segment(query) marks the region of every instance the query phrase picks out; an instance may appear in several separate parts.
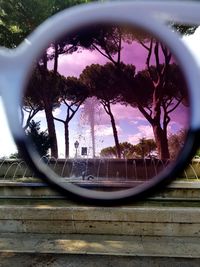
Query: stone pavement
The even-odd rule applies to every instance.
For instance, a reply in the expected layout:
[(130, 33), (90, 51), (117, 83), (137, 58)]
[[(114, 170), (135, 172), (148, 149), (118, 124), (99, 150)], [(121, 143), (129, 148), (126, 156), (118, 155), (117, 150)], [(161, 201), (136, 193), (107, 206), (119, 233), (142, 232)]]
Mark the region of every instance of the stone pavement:
[(200, 247), (199, 238), (156, 237), (138, 237), (95, 235), (72, 235), (68, 236), (36, 234), (2, 234), (0, 241), (0, 267), (13, 266), (25, 267), (60, 266), (81, 267), (79, 266), (97, 267), (107, 266), (111, 267), (132, 266), (160, 266), (164, 267), (175, 266), (200, 266), (200, 256), (199, 249)]

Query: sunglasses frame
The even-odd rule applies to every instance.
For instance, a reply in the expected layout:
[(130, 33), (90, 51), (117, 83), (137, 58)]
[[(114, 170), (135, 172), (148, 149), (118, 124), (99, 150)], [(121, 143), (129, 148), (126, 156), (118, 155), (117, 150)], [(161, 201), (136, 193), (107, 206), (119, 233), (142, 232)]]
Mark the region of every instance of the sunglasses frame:
[[(43, 23), (21, 44), (15, 49), (0, 48), (0, 91), (9, 125), (15, 141), (27, 164), (31, 167), (38, 177), (44, 179), (55, 189), (59, 190), (67, 197), (71, 197), (76, 200), (87, 201), (92, 204), (111, 205), (122, 203), (121, 201), (138, 200), (169, 182), (185, 167), (187, 163), (193, 156), (198, 144), (198, 140), (200, 136), (200, 115), (199, 106), (200, 92), (199, 88), (200, 80), (200, 68), (196, 60), (177, 33), (173, 32), (166, 26), (166, 22), (173, 21), (177, 23), (200, 24), (200, 4), (194, 2), (144, 1), (140, 2), (125, 1), (121, 2), (113, 2), (85, 4), (70, 8), (59, 13), (48, 19)], [(104, 192), (94, 191), (76, 186), (71, 183), (62, 183), (59, 176), (54, 173), (45, 163), (42, 163), (39, 157), (34, 151), (33, 147), (26, 138), (21, 126), (18, 114), (18, 108), (20, 104), (26, 84), (31, 73), (33, 64), (51, 41), (57, 39), (64, 34), (71, 32), (82, 27), (98, 23), (126, 23), (143, 29), (151, 33), (162, 41), (169, 47), (179, 63), (181, 67), (189, 89), (191, 109), (189, 130), (185, 145), (180, 156), (175, 163), (170, 164), (170, 167), (147, 183), (133, 188), (115, 192)]]

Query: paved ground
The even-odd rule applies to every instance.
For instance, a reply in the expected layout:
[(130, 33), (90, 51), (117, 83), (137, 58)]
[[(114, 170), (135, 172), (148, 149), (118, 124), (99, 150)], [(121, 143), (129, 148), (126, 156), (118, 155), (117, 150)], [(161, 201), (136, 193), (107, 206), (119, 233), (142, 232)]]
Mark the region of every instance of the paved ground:
[(119, 257), (107, 256), (85, 255), (57, 255), (45, 254), (41, 255), (29, 254), (24, 255), (6, 254), (0, 254), (0, 267), (53, 267), (123, 267), (146, 267), (144, 266), (153, 267), (161, 266), (164, 267), (200, 267), (200, 259), (187, 259), (171, 258), (145, 257), (147, 258), (139, 257)]
[(158, 257), (187, 257), (200, 258), (199, 249), (200, 245), (198, 237), (175, 237), (137, 236), (98, 235), (76, 234), (34, 234), (12, 234), (0, 233), (0, 253), (5, 253), (28, 254), (30, 253), (35, 254), (65, 254), (94, 255), (133, 256), (133, 257), (138, 256), (147, 257), (151, 256)]

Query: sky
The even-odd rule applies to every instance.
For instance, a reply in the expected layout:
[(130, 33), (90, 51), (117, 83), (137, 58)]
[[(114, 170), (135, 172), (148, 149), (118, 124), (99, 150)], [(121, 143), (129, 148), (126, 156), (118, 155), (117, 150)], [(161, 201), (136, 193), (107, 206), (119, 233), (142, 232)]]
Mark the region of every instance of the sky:
[[(120, 104), (117, 104), (112, 107), (113, 113), (116, 119), (117, 130), (119, 135), (120, 142), (128, 141), (135, 145), (141, 137), (152, 138), (153, 136), (152, 128), (147, 122), (139, 111), (130, 107), (125, 107)], [(80, 52), (66, 56), (68, 57), (61, 56), (59, 62), (59, 72), (66, 76), (76, 76), (78, 77), (82, 70), (87, 65), (97, 62), (101, 64), (107, 63), (104, 57), (99, 57), (98, 52), (84, 51), (78, 51)], [(80, 120), (80, 116), (84, 109), (84, 105), (82, 105), (79, 111), (70, 123), (70, 156), (73, 157), (75, 152), (74, 143), (77, 139), (79, 142), (81, 147), (85, 146), (91, 148), (90, 128), (86, 122)], [(96, 147), (97, 153), (104, 147), (114, 145), (112, 130), (110, 123), (110, 119), (106, 113), (101, 110), (96, 111), (95, 134)], [(7, 157), (12, 153), (17, 151), (9, 130), (4, 113), (1, 100), (0, 103), (0, 119), (1, 123), (0, 140), (0, 157)], [(183, 40), (188, 46), (194, 54), (200, 65), (200, 26), (193, 35), (184, 37)], [(64, 146), (63, 125), (56, 121), (56, 126), (58, 139), (59, 155), (62, 159), (64, 156)], [(175, 125), (173, 122), (177, 119), (172, 117), (172, 122), (168, 127), (174, 132), (178, 131), (185, 122), (184, 117), (183, 115)], [(46, 126), (44, 113), (38, 113), (37, 120), (41, 120), (41, 130), (45, 130)], [(142, 61), (137, 61), (138, 51), (136, 46), (134, 57), (135, 62), (137, 62), (137, 70), (141, 70), (144, 66), (140, 62)], [(123, 55), (126, 60), (125, 64), (131, 64), (132, 62), (129, 53), (129, 49), (126, 49), (126, 54)], [(55, 116), (61, 116), (65, 111), (65, 106), (61, 106), (60, 108), (55, 110)], [(70, 67), (66, 68), (66, 65), (70, 65)], [(181, 106), (179, 108), (181, 112)]]

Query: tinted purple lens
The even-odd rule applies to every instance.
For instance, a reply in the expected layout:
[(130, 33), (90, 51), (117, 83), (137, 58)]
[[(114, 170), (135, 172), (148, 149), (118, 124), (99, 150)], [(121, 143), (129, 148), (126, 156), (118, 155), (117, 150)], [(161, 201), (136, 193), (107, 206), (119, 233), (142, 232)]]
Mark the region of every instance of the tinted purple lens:
[(106, 24), (101, 24), (94, 26), (89, 26), (63, 36), (57, 41), (52, 41), (42, 55), (35, 66), (24, 96), (22, 112), (23, 112), (23, 125), (27, 134), (32, 141), (40, 156), (56, 173), (60, 175), (63, 182), (70, 182), (91, 189), (107, 191), (122, 190), (145, 183), (154, 178), (176, 160), (184, 144), (188, 128), (189, 115), (190, 111), (186, 84), (179, 65), (169, 49), (161, 42), (153, 36), (138, 28), (126, 25)]

